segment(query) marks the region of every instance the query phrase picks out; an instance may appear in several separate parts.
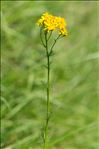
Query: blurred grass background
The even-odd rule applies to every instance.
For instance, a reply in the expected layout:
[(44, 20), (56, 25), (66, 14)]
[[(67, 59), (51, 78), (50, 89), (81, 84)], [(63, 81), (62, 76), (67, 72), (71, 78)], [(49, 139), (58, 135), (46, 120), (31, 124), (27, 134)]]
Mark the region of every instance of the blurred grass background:
[(46, 106), (46, 89), (43, 84), (46, 80), (46, 71), (43, 66), (45, 63), (45, 52), (40, 42), (39, 33), (39, 29), (36, 22), (43, 12), (47, 11), (55, 15), (64, 17), (67, 21), (68, 24), (69, 36), (63, 39), (57, 43), (54, 49), (55, 53), (53, 60), (51, 75), (51, 103), (53, 108), (50, 123), (50, 129), (49, 133), (50, 139), (50, 149), (98, 149), (99, 145), (98, 140), (99, 140), (98, 115), (99, 110), (98, 91), (98, 76), (99, 67), (98, 60), (99, 56), (98, 45), (98, 36), (99, 2), (88, 2), (80, 1), (82, 2), (72, 1), (71, 2), (65, 1), (16, 1), (2, 1), (1, 14), (2, 27), (1, 31), (2, 39), (2, 80), (1, 84), (2, 90), (1, 105), (2, 103), (1, 116), (2, 123), (1, 136), (1, 149), (39, 149), (42, 143), (41, 134), (41, 128), (44, 122)]

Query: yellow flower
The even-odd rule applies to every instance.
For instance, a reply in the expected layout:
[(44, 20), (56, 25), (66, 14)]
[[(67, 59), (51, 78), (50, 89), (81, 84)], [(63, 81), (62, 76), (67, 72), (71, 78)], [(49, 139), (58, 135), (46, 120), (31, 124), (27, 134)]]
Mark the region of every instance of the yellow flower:
[(37, 22), (38, 25), (43, 27), (45, 31), (46, 30), (48, 33), (50, 31), (57, 30), (59, 34), (63, 36), (67, 36), (68, 34), (67, 27), (66, 29), (67, 25), (67, 24), (65, 20), (63, 20), (65, 19), (60, 17), (54, 16), (52, 15), (47, 12), (46, 13), (45, 12)]

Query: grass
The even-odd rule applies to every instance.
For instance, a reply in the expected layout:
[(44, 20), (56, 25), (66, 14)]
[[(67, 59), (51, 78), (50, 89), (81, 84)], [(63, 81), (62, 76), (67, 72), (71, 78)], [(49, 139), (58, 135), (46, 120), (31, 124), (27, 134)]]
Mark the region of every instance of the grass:
[(98, 79), (99, 65), (98, 60), (99, 56), (98, 47), (98, 21), (99, 17), (98, 12), (99, 6), (99, 2), (94, 1), (86, 2), (83, 1), (79, 2), (74, 1), (70, 2), (66, 1), (55, 2), (47, 1), (2, 1), (1, 13), (2, 17), (2, 54), (2, 72), (1, 91), (2, 95), (1, 102), (2, 107), (1, 112), (2, 127), (1, 132), (1, 149), (41, 149), (40, 147), (42, 143), (41, 132), (45, 116), (46, 96), (46, 79), (46, 71), (44, 67), (45, 61), (45, 52), (40, 43), (39, 30), (35, 23), (44, 11), (47, 11), (55, 15), (59, 15), (67, 19), (68, 24), (69, 36), (59, 41), (54, 49), (55, 55), (53, 59), (51, 75), (51, 87), (52, 85), (51, 93), (52, 113), (50, 123), (50, 129), (49, 133), (50, 139), (50, 149), (97, 149), (99, 145), (98, 141), (99, 137), (98, 130), (99, 132), (98, 121), (98, 103), (99, 105), (98, 96)]

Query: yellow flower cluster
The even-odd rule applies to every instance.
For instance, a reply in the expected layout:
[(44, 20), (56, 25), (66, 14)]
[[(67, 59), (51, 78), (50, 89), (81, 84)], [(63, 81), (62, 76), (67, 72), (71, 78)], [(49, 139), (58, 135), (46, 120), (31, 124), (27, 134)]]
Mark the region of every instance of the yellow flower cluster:
[(68, 35), (67, 28), (66, 29), (67, 25), (64, 19), (64, 18), (59, 17), (55, 16), (52, 15), (46, 12), (47, 13), (44, 13), (38, 21), (37, 23), (39, 26), (43, 26), (45, 28), (43, 29), (47, 31), (50, 32), (48, 31), (58, 30), (59, 34), (64, 36)]

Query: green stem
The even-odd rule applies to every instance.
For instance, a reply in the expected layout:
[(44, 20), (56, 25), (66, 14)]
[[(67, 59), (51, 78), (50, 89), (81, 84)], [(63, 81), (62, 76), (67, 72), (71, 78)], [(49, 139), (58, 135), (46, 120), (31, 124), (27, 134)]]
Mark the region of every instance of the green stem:
[(42, 35), (42, 26), (40, 29), (40, 38), (43, 46), (46, 47), (45, 43), (43, 42)]
[(56, 43), (56, 41), (60, 38), (60, 34), (54, 41), (54, 42), (50, 50), (50, 53), (48, 54), (51, 54), (54, 47)]
[(60, 35), (57, 37), (52, 45), (52, 46), (49, 50), (48, 47), (48, 42), (51, 36), (52, 32), (50, 33), (49, 37), (47, 37), (48, 33), (47, 35), (47, 31), (43, 33), (45, 33), (45, 43), (43, 42), (42, 37), (42, 29), (40, 34), (41, 36), (40, 35), (42, 43), (46, 50), (47, 62), (47, 103), (46, 116), (46, 120), (44, 130), (43, 136), (44, 144), (43, 149), (47, 149), (48, 143), (48, 126), (49, 122), (50, 110), (50, 59), (51, 53), (54, 51), (52, 51), (54, 46), (55, 46), (57, 40), (59, 39)]
[(48, 135), (47, 137), (48, 131), (48, 126), (49, 120), (50, 106), (50, 99), (49, 101), (50, 96), (49, 92), (50, 88), (50, 58), (48, 50), (48, 45), (47, 32), (45, 34), (46, 48), (47, 64), (47, 110), (46, 121), (44, 133), (44, 149), (46, 149), (47, 141), (47, 139)]

